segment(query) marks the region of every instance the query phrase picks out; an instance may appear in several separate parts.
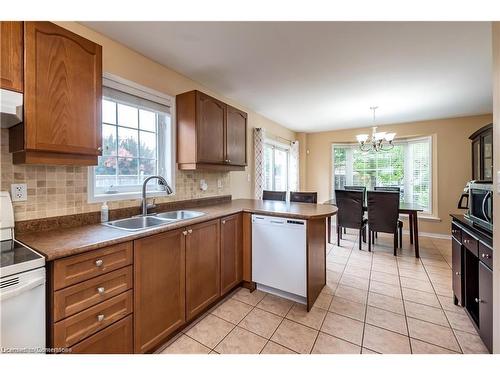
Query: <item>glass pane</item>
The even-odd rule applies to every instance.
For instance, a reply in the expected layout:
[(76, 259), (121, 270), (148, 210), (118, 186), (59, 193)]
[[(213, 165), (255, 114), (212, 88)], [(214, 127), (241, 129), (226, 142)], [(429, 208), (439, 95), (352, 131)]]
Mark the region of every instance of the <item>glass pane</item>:
[(140, 127), (142, 130), (146, 130), (155, 132), (156, 130), (156, 117), (155, 113), (150, 111), (144, 110), (140, 109), (142, 110), (139, 110), (139, 115)]
[(264, 161), (263, 159), (264, 165), (264, 190), (273, 190), (272, 180), (273, 178), (273, 174), (272, 176), (273, 171), (272, 164), (273, 156), (272, 154), (273, 150), (271, 146), (266, 145), (265, 147), (264, 145)]
[(276, 148), (275, 147), (274, 157), (275, 155), (274, 168), (274, 176), (275, 190), (280, 191), (287, 191), (287, 180), (288, 158), (288, 151)]
[(124, 126), (136, 128), (138, 127), (138, 109), (134, 107), (128, 106), (129, 105), (118, 104), (118, 124), (122, 126)]
[(102, 103), (102, 121), (108, 123), (112, 124), (116, 124), (116, 103), (108, 100), (103, 100)]
[(117, 126), (103, 124), (102, 127), (102, 137), (103, 151), (103, 155), (116, 155), (117, 151), (116, 127)]
[(95, 175), (116, 175), (116, 169), (117, 161), (116, 157), (110, 156), (103, 156), (98, 158), (98, 164), (95, 169)]
[(146, 177), (150, 176), (158, 174), (157, 173), (157, 167), (156, 160), (140, 159), (139, 169), (141, 178), (141, 183)]
[(138, 157), (138, 131), (131, 129), (124, 128), (118, 127), (118, 156), (123, 157)]
[(120, 181), (122, 176), (136, 176), (135, 179), (135, 184), (137, 184), (138, 168), (138, 159), (132, 158), (120, 158), (119, 156), (118, 161), (118, 173)]
[(145, 132), (141, 131), (140, 134), (140, 154), (141, 158), (157, 159), (156, 158), (156, 134), (154, 133)]

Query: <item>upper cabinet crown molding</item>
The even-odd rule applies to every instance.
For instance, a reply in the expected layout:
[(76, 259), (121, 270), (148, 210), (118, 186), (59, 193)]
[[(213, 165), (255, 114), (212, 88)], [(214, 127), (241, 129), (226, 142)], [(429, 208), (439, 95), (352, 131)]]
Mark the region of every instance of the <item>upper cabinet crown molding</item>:
[(95, 165), (102, 149), (101, 137), (102, 57), (102, 46), (49, 22), (20, 22), (23, 33), (21, 51), (24, 56), (24, 122), (9, 129), (10, 152), (14, 152), (12, 161), (16, 164), (40, 164)]
[(193, 90), (176, 96), (177, 144), (177, 161), (179, 169), (193, 170), (197, 169), (234, 170), (243, 170), (247, 164), (247, 114), (219, 100), (197, 90)]

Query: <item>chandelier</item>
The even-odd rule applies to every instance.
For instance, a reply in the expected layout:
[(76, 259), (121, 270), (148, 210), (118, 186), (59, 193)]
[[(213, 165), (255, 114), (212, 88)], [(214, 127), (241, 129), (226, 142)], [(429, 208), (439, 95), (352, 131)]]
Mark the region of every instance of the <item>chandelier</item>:
[[(368, 134), (358, 134), (356, 137), (359, 144), (360, 150), (364, 152), (373, 151), (377, 152), (380, 151), (386, 151), (391, 150), (394, 146), (393, 141), (396, 133), (379, 132), (376, 131), (377, 127), (375, 126), (372, 129), (371, 139)], [(373, 112), (373, 121), (375, 125), (375, 110), (379, 107), (375, 106), (370, 108)]]

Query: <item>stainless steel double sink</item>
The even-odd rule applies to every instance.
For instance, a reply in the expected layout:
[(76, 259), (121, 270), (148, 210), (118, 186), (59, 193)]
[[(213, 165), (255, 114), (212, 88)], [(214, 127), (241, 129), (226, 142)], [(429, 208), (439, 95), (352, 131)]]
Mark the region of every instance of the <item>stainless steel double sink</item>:
[(102, 223), (102, 224), (110, 227), (128, 231), (137, 231), (154, 227), (167, 225), (184, 220), (192, 219), (198, 217), (205, 215), (203, 212), (186, 210), (176, 210), (178, 211), (173, 211), (143, 216), (138, 216)]

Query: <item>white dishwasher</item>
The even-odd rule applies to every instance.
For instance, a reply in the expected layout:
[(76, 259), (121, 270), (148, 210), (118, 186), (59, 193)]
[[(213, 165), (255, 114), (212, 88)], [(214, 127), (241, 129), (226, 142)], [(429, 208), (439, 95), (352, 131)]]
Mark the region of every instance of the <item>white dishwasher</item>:
[(252, 219), (252, 280), (256, 283), (258, 289), (302, 303), (306, 303), (306, 231), (307, 221), (294, 219), (253, 214)]

